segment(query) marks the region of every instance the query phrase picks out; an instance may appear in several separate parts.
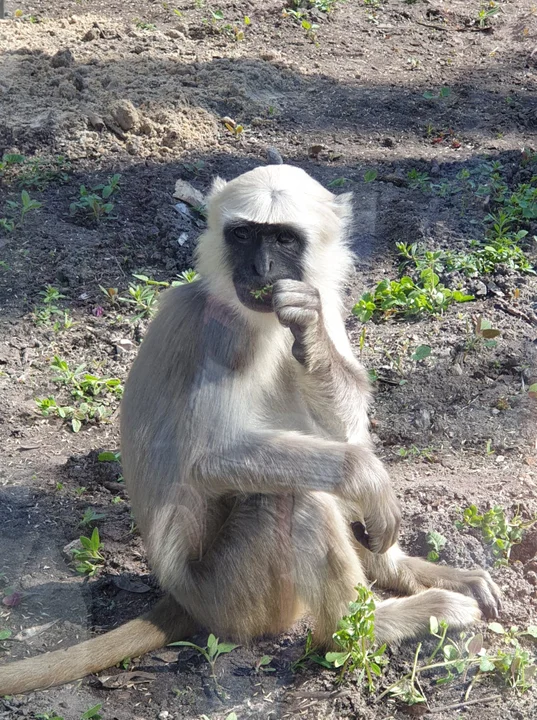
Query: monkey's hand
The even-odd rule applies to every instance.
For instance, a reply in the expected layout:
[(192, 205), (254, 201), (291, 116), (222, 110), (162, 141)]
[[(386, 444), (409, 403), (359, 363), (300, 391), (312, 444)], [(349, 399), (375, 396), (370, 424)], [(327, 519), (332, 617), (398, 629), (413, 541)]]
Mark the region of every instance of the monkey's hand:
[(292, 353), (296, 360), (310, 370), (330, 360), (330, 341), (323, 322), (321, 298), (317, 289), (303, 282), (291, 280), (279, 280), (274, 284), (272, 298), (274, 310), (281, 324), (290, 329), (295, 339), (292, 349)]
[[(401, 517), (400, 507), (382, 462), (368, 449), (355, 446), (348, 446), (354, 448), (348, 453), (346, 474), (347, 480), (344, 487), (339, 486), (339, 495), (352, 504), (356, 504), (358, 516), (363, 517), (364, 523), (358, 522), (352, 523), (355, 537), (372, 552), (381, 554), (387, 551), (397, 540)], [(360, 537), (355, 533), (360, 532)]]

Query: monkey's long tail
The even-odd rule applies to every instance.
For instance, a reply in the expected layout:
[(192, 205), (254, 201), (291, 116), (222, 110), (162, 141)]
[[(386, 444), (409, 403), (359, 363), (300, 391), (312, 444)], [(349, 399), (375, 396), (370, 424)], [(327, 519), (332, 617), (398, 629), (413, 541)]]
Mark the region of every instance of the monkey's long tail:
[(127, 657), (136, 657), (193, 634), (196, 629), (195, 623), (188, 615), (170, 596), (166, 596), (149, 612), (109, 632), (68, 648), (51, 652), (32, 658), (0, 666), (0, 696), (9, 695), (42, 689), (76, 680), (92, 673), (111, 667)]

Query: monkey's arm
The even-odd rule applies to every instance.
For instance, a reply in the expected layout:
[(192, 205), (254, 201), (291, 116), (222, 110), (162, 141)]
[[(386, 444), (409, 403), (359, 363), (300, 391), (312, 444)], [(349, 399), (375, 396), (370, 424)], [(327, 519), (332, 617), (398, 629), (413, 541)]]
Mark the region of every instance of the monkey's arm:
[(397, 537), (400, 519), (399, 506), (382, 463), (368, 448), (289, 432), (267, 432), (249, 433), (234, 443), (228, 443), (207, 453), (193, 465), (193, 479), (210, 493), (246, 493), (275, 494), (323, 491), (335, 494), (351, 504), (355, 504), (363, 517), (370, 539), (370, 549), (374, 552), (382, 553), (392, 546)]
[[(316, 289), (301, 282), (285, 280), (275, 284), (273, 295), (273, 305), (280, 322), (291, 330), (295, 339), (292, 350), (294, 357), (304, 368), (299, 379), (303, 397), (315, 421), (332, 437), (345, 442), (368, 442), (367, 408), (370, 388), (367, 372), (354, 357), (339, 317), (325, 319), (319, 293)], [(337, 335), (338, 343), (345, 355), (338, 349), (326, 326), (326, 321), (330, 322), (332, 335)]]

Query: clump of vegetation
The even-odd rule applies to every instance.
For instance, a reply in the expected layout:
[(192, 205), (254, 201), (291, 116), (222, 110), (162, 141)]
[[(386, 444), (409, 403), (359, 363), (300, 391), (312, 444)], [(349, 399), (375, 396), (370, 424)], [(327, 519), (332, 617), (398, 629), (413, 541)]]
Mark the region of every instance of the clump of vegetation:
[[(123, 390), (121, 382), (118, 378), (103, 378), (85, 371), (85, 364), (80, 365), (74, 369), (70, 368), (68, 363), (55, 355), (50, 367), (58, 374), (52, 379), (55, 383), (68, 388), (72, 397), (75, 401), (75, 405), (60, 405), (52, 395), (46, 398), (36, 398), (36, 404), (44, 417), (56, 416), (66, 420), (70, 420), (72, 431), (77, 432), (81, 429), (83, 423), (87, 423), (93, 420), (102, 421), (110, 415), (111, 409), (109, 402), (104, 396), (121, 397)], [(96, 397), (102, 398), (100, 402), (95, 401)]]
[(525, 531), (537, 522), (537, 515), (528, 520), (524, 520), (517, 511), (514, 516), (508, 518), (504, 509), (500, 506), (495, 506), (481, 514), (476, 505), (471, 505), (462, 512), (461, 519), (456, 521), (455, 525), (459, 531), (468, 528), (475, 528), (480, 530), (485, 543), (491, 547), (493, 555), (496, 559), (496, 565), (507, 565), (513, 547), (521, 542)]
[(382, 280), (373, 291), (364, 293), (352, 310), (353, 314), (362, 322), (366, 322), (375, 314), (379, 315), (385, 319), (398, 316), (411, 317), (425, 313), (436, 314), (441, 314), (453, 303), (461, 303), (474, 300), (474, 296), (455, 290), (451, 290), (440, 283), (440, 278), (430, 267), (419, 273), (419, 278), (416, 282), (408, 275), (402, 277), (398, 280)]
[(74, 322), (72, 317), (68, 310), (61, 309), (57, 303), (66, 297), (56, 287), (48, 285), (44, 290), (39, 293), (42, 297), (42, 305), (34, 308), (33, 315), (33, 319), (36, 325), (42, 325), (49, 326), (55, 317), (52, 327), (55, 332), (69, 329), (73, 326)]
[(108, 300), (114, 304), (123, 303), (134, 306), (136, 312), (133, 321), (152, 316), (156, 310), (158, 295), (161, 289), (179, 286), (196, 281), (199, 277), (198, 273), (192, 269), (186, 269), (179, 274), (176, 279), (170, 282), (154, 280), (143, 274), (132, 274), (141, 283), (130, 283), (127, 291), (128, 295), (119, 295), (117, 288), (107, 288), (100, 286), (101, 291), (104, 293)]
[(366, 586), (356, 586), (357, 597), (356, 601), (349, 604), (349, 613), (339, 621), (337, 631), (332, 635), (335, 642), (342, 650), (329, 652), (323, 657), (318, 655), (314, 648), (311, 633), (308, 634), (304, 653), (293, 665), (293, 670), (302, 667), (306, 661), (312, 661), (325, 667), (339, 670), (338, 682), (342, 681), (351, 673), (358, 671), (358, 682), (366, 678), (369, 691), (373, 692), (375, 688), (374, 677), (379, 677), (382, 673), (382, 667), (388, 663), (388, 659), (385, 653), (386, 645), (378, 646), (375, 640), (374, 620), (375, 608), (374, 596)]
[(78, 573), (93, 577), (104, 562), (104, 558), (100, 551), (102, 550), (103, 544), (100, 540), (98, 529), (94, 527), (91, 537), (81, 536), (80, 541), (82, 548), (72, 548), (71, 551), (75, 565), (75, 568)]
[(537, 626), (530, 626), (526, 631), (520, 631), (516, 626), (507, 631), (498, 623), (490, 623), (489, 630), (504, 637), (505, 646), (495, 651), (485, 648), (483, 634), (469, 635), (465, 632), (461, 632), (457, 640), (448, 637), (448, 625), (443, 621), (438, 622), (433, 616), (430, 620), (430, 632), (438, 641), (432, 654), (420, 665), (421, 643), (417, 646), (411, 671), (389, 686), (376, 700), (380, 700), (387, 695), (394, 697), (410, 705), (423, 703), (427, 701), (419, 680), (420, 674), (434, 670), (442, 670), (446, 673), (435, 680), (437, 685), (445, 684), (460, 676), (467, 677), (473, 672), (465, 694), (466, 702), (476, 683), (484, 677), (493, 674), (500, 678), (510, 687), (520, 692), (526, 691), (529, 687), (537, 669), (534, 656), (520, 645), (520, 638), (527, 636), (537, 637)]
[(60, 155), (51, 157), (38, 157), (26, 158), (23, 154), (3, 154), (0, 163), (0, 179), (10, 184), (16, 184), (21, 188), (43, 191), (52, 181), (67, 182), (71, 165), (65, 157)]
[(80, 213), (97, 221), (110, 216), (114, 208), (114, 204), (108, 200), (119, 188), (120, 174), (115, 174), (107, 180), (106, 184), (97, 185), (89, 189), (84, 185), (80, 185), (79, 195), (79, 199), (70, 205), (70, 215), (74, 216)]

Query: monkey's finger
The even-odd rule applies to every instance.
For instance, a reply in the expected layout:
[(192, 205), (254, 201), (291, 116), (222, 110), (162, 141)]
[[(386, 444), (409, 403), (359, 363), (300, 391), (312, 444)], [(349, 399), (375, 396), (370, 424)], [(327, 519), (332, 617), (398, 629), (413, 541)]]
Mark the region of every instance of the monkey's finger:
[(289, 307), (283, 307), (276, 310), (277, 317), (282, 325), (289, 328), (292, 325), (296, 325), (300, 328), (306, 328), (317, 324), (319, 317), (317, 311), (303, 308)]
[(319, 297), (308, 293), (294, 292), (286, 292), (273, 293), (272, 298), (274, 310), (288, 306), (312, 308), (318, 310), (321, 306)]

